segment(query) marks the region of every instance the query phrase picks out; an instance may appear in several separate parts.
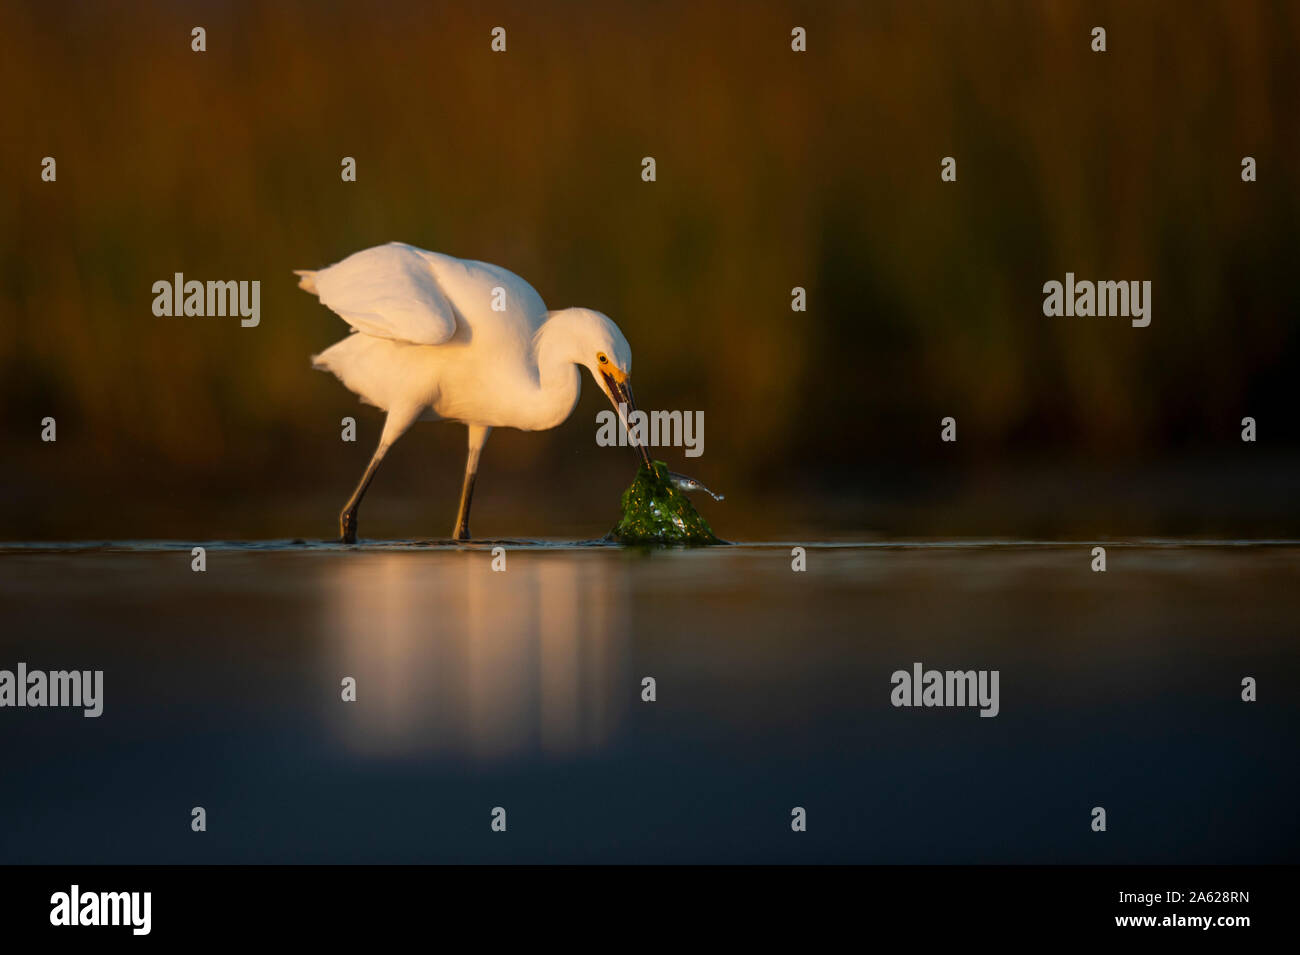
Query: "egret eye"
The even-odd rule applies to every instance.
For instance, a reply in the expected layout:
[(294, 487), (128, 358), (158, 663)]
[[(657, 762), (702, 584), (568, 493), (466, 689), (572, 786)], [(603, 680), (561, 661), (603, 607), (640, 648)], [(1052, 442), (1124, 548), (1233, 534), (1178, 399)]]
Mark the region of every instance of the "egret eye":
[(602, 352), (603, 353), (598, 353), (598, 360), (601, 364), (605, 364), (608, 360), (606, 355)]

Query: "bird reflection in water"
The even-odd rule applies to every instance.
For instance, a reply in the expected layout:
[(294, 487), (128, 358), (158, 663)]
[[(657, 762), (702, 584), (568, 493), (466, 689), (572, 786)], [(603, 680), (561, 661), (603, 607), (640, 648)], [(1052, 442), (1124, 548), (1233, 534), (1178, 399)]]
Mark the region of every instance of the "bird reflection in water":
[(323, 635), (328, 635), (336, 688), (346, 675), (357, 679), (357, 702), (337, 704), (339, 734), (351, 749), (376, 756), (445, 755), (487, 760), (570, 755), (599, 748), (611, 738), (629, 701), (639, 700), (639, 683), (630, 670), (624, 568), (577, 555), (511, 553), (505, 572), (492, 572), (490, 552), (466, 552), (454, 566), (413, 554), (367, 555), (365, 562), (339, 561), (327, 573)]

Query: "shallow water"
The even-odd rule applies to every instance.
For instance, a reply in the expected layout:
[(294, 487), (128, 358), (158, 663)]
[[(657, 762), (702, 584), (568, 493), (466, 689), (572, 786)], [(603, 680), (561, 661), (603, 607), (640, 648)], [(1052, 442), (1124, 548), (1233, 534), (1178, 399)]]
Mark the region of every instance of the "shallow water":
[[(94, 720), (68, 709), (0, 709), (0, 862), (469, 861), (1259, 862), (1296, 860), (1300, 737), (1299, 542), (1107, 541), (1107, 573), (1090, 572), (1092, 542), (960, 541), (777, 543), (662, 550), (561, 542), (207, 542), (207, 572), (191, 572), (190, 541), (0, 544), (0, 669), (103, 669), (104, 715)], [(919, 661), (936, 669), (998, 669), (1000, 715), (981, 719), (974, 708), (893, 708), (890, 675)], [(1259, 703), (1240, 702), (1242, 677), (1258, 679)], [(190, 832), (190, 807), (206, 807), (208, 832)], [(808, 832), (790, 832), (790, 809), (807, 808)], [(1107, 808), (1108, 832), (1090, 831), (1092, 806)], [(807, 572), (791, 572), (791, 547), (807, 547)], [(492, 807), (506, 807), (508, 832), (489, 830)], [(358, 702), (340, 702), (340, 680), (356, 678)], [(643, 677), (657, 680), (657, 701), (641, 701)], [(505, 546), (506, 571), (494, 573), (492, 546)]]

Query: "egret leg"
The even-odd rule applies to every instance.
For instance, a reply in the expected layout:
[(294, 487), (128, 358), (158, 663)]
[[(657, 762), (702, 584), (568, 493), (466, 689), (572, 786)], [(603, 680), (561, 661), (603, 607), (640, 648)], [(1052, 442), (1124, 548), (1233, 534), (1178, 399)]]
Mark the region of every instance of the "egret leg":
[(391, 446), (409, 427), (418, 415), (418, 411), (389, 411), (379, 443), (356, 488), (340, 513), (340, 538), (343, 543), (351, 544), (356, 543), (359, 505), (369, 486), (380, 463)]
[(343, 543), (352, 544), (356, 542), (358, 508), (387, 449), (381, 446), (373, 455), (359, 483), (340, 514), (340, 538)]
[(455, 528), (453, 534), (454, 539), (465, 541), (470, 540), (469, 515), (481, 451), (491, 431), (490, 427), (475, 425), (468, 425), (468, 451), (465, 475)]

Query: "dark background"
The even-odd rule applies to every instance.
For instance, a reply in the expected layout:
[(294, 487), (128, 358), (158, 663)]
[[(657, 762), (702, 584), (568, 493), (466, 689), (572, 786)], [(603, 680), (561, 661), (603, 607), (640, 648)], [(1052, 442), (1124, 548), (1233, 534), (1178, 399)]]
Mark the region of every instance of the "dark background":
[[(0, 667), (103, 669), (105, 715), (87, 720), (74, 710), (5, 710), (0, 742), (0, 862), (690, 862), (1277, 863), (1297, 858), (1298, 549), (1292, 544), (1114, 542), (1116, 536), (1299, 537), (1296, 248), (1300, 6), (1256, 3), (486, 4), (0, 4), (4, 101), (0, 156)], [(807, 572), (792, 572), (790, 545), (679, 549), (510, 545), (508, 573), (494, 572), (489, 547), (284, 545), (283, 538), (324, 538), (377, 440), (380, 417), (307, 359), (347, 332), (290, 274), (393, 239), (505, 265), (531, 281), (551, 306), (590, 305), (615, 317), (634, 346), (637, 395), (645, 407), (705, 411), (705, 457), (663, 456), (728, 496), (700, 509), (732, 541), (807, 541)], [(486, 449), (473, 526), (482, 536), (587, 539), (611, 527), (634, 459), (593, 441), (602, 398), (589, 383), (573, 419), (548, 434), (496, 433)], [(463, 462), (463, 428), (424, 424), (395, 446), (365, 503), (361, 534), (374, 539), (440, 536), (450, 529)], [(1001, 672), (1001, 715), (890, 706), (890, 673), (913, 665)], [(262, 324), (152, 316), (152, 284), (179, 271), (199, 280), (261, 280)], [(1153, 323), (1043, 317), (1043, 282), (1079, 278), (1153, 281)], [(1077, 539), (1056, 545), (898, 540), (968, 537)], [(494, 805), (510, 810), (504, 839), (487, 826)], [(343, 415), (359, 418), (358, 444), (338, 440)], [(809, 53), (789, 51), (793, 25), (808, 27)], [(809, 809), (809, 832), (790, 832), (791, 806)], [(357, 157), (359, 182), (339, 181), (340, 157)], [(206, 572), (192, 572), (192, 540), (206, 541)], [(809, 312), (790, 313), (792, 286), (808, 289)], [(1092, 26), (1108, 28), (1108, 53), (1090, 52)], [(945, 415), (959, 419), (956, 445), (938, 440)], [(1260, 182), (1240, 181), (1243, 155), (1258, 159)], [(189, 830), (191, 807), (209, 810), (209, 832)], [(940, 183), (939, 161), (957, 157), (958, 182)], [(206, 26), (208, 53), (190, 52), (192, 26)], [(489, 52), (495, 25), (508, 28), (508, 53)], [(1244, 415), (1259, 420), (1258, 443), (1239, 440)], [(44, 416), (58, 418), (58, 443), (39, 441)], [(1107, 539), (1108, 571), (1093, 572), (1096, 540)], [(58, 159), (58, 183), (39, 181), (45, 155)], [(357, 678), (358, 702), (340, 701), (341, 677)], [(640, 181), (644, 155), (658, 159), (658, 182)], [(639, 698), (644, 675), (658, 679), (656, 703)], [(1239, 699), (1245, 676), (1258, 680), (1258, 702)], [(1090, 809), (1101, 805), (1110, 828), (1091, 832)]]
[[(501, 264), (530, 280), (552, 308), (583, 304), (609, 313), (631, 340), (642, 406), (705, 411), (705, 456), (661, 455), (728, 496), (704, 512), (727, 537), (1187, 535), (1278, 537), (1300, 534), (1295, 478), (1300, 442), (1293, 398), (1300, 348), (1296, 270), (1300, 10), (1295, 3), (651, 3), (647, 4), (5, 3), (0, 4), (4, 105), (0, 209), (0, 539), (324, 537), (373, 448), (381, 418), (307, 360), (347, 331), (344, 323), (297, 288), (290, 269), (319, 267), (389, 239)], [(596, 447), (594, 415), (605, 403), (589, 380), (575, 415), (550, 434), (496, 433), (486, 449), (473, 526), (483, 536), (593, 536), (610, 527), (633, 466), (628, 452)], [(463, 428), (422, 424), (390, 454), (364, 510), (364, 536), (439, 536), (450, 529), (463, 465)], [(235, 319), (155, 318), (151, 284), (180, 270), (187, 278), (262, 281), (262, 325), (243, 330)], [(1041, 285), (1070, 270), (1081, 279), (1152, 280), (1153, 322), (1043, 317)], [(941, 444), (939, 420), (957, 417), (959, 443)], [(358, 443), (338, 440), (343, 415), (358, 417)], [(807, 27), (809, 52), (790, 52), (791, 26)], [(1239, 440), (1242, 416), (1259, 420), (1257, 444)], [(508, 53), (490, 52), (490, 29), (507, 27)], [(939, 181), (941, 157), (957, 157), (958, 182)], [(58, 443), (38, 440), (44, 415), (58, 419)], [(1108, 52), (1090, 51), (1090, 28), (1108, 28)], [(340, 182), (341, 157), (357, 158), (358, 182)], [(808, 312), (790, 312), (790, 289), (807, 288)], [(192, 26), (207, 28), (207, 53), (190, 52)], [(1240, 181), (1244, 155), (1257, 158), (1259, 182)], [(40, 181), (40, 160), (57, 158), (58, 182)], [(640, 181), (644, 155), (657, 158), (658, 182)]]

